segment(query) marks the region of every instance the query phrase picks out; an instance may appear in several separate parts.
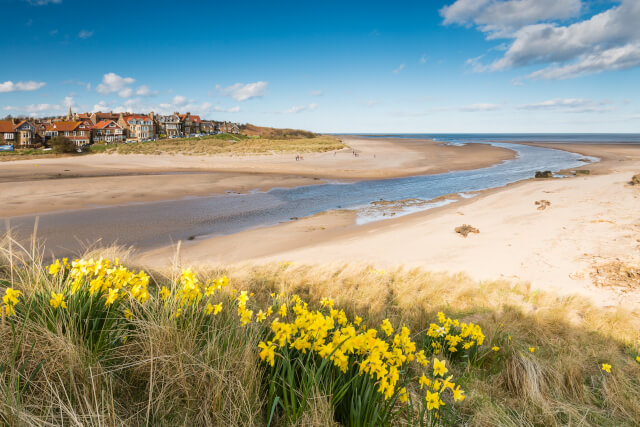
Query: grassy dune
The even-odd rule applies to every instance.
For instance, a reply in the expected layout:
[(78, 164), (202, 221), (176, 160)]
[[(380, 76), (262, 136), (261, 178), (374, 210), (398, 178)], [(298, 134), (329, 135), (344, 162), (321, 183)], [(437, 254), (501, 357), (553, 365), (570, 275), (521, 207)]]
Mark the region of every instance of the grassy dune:
[(277, 153), (300, 153), (332, 151), (346, 147), (338, 139), (327, 136), (317, 136), (308, 138), (286, 139), (272, 139), (252, 137), (241, 135), (221, 134), (195, 138), (173, 139), (165, 139), (156, 141), (126, 144), (93, 146), (91, 151), (124, 154), (173, 154), (196, 155), (257, 155)]
[[(0, 324), (0, 424), (18, 425), (268, 425), (364, 425), (364, 416), (380, 416), (375, 425), (503, 425), (508, 426), (561, 425), (635, 425), (640, 418), (640, 364), (636, 360), (639, 354), (640, 320), (637, 314), (620, 309), (603, 310), (578, 297), (559, 297), (503, 282), (475, 282), (464, 276), (433, 273), (418, 269), (376, 270), (373, 266), (348, 264), (314, 267), (284, 263), (261, 266), (249, 265), (186, 273), (171, 265), (164, 271), (149, 272), (149, 300), (141, 304), (123, 297), (106, 310), (105, 296), (97, 296), (88, 310), (85, 301), (65, 288), (69, 282), (60, 271), (52, 276), (42, 263), (40, 253), (22, 248), (8, 238), (0, 247), (0, 296), (9, 288), (21, 291), (15, 315), (4, 316)], [(327, 298), (351, 320), (361, 316), (363, 325), (376, 328), (381, 339), (386, 318), (396, 334), (406, 324), (417, 349), (424, 349), (431, 363), (424, 369), (429, 377), (436, 357), (444, 361), (456, 384), (465, 391), (466, 399), (455, 402), (448, 391), (441, 396), (445, 405), (436, 410), (424, 408), (425, 392), (413, 379), (420, 368), (406, 362), (392, 399), (386, 400), (377, 390), (379, 381), (370, 380), (353, 365), (344, 374), (328, 360), (329, 368), (312, 352), (296, 353), (289, 344), (275, 350), (274, 368), (261, 359), (258, 343), (275, 340), (269, 327), (276, 316), (282, 321), (281, 303), (289, 303), (288, 321), (294, 319), (295, 294), (313, 308), (329, 313)], [(439, 324), (438, 313), (481, 326), (485, 342), (468, 350), (434, 352), (431, 323)], [(230, 282), (211, 295), (212, 303), (223, 305), (219, 313), (207, 315), (206, 297), (191, 305), (178, 303), (196, 276), (204, 289), (225, 275)], [(84, 259), (117, 258), (136, 275), (140, 267), (131, 264), (127, 251), (110, 247), (85, 254)], [(60, 292), (67, 308), (52, 308), (49, 293)], [(258, 311), (273, 306), (274, 313), (263, 323), (257, 322)], [(247, 309), (239, 307), (240, 290), (247, 291)], [(241, 317), (252, 308), (252, 320), (243, 326)], [(402, 402), (401, 384), (407, 389), (408, 402)], [(162, 286), (172, 295), (163, 300)], [(130, 286), (130, 296), (141, 294)], [(360, 390), (372, 390), (364, 399)], [(611, 365), (610, 373), (603, 370), (603, 364)], [(342, 393), (352, 402), (346, 405)]]
[(49, 151), (43, 151), (39, 149), (16, 149), (15, 151), (7, 152), (0, 152), (0, 162), (5, 161), (24, 160), (36, 158), (46, 158), (61, 157), (66, 155), (64, 154), (56, 154)]

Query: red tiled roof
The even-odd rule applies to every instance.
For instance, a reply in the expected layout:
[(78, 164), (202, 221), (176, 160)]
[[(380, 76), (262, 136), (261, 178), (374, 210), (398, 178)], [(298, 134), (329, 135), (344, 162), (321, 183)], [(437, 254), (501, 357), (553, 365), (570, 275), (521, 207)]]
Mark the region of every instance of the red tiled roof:
[(196, 115), (192, 115), (190, 116), (193, 122), (201, 122), (201, 120), (200, 116)]
[(115, 113), (110, 112), (106, 112), (104, 113), (99, 111), (97, 112), (92, 113), (95, 114), (96, 118), (101, 119), (109, 119), (118, 118), (119, 115)]
[(148, 116), (140, 115), (129, 115), (131, 116), (126, 116), (122, 118), (128, 123), (130, 120), (135, 119), (142, 119), (151, 120)]
[(98, 129), (102, 129), (109, 125), (109, 124), (114, 123), (119, 129), (120, 127), (120, 126), (112, 120), (102, 120), (94, 125), (93, 128)]
[(7, 120), (3, 120), (1, 121), (0, 122), (0, 132), (5, 133), (9, 133), (14, 132), (14, 125), (12, 121)]
[(62, 131), (72, 131), (76, 129), (79, 125), (83, 123), (82, 121), (58, 121), (53, 123), (51, 130)]

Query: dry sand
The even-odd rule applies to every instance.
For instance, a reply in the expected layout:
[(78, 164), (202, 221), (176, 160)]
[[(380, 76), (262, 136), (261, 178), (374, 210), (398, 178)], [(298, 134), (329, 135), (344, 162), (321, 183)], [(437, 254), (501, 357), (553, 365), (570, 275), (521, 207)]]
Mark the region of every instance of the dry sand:
[[(133, 155), (107, 154), (0, 162), (0, 218), (5, 217), (119, 204), (177, 199), (190, 196), (202, 196), (230, 191), (242, 193), (252, 190), (266, 190), (276, 187), (291, 187), (313, 184), (330, 180), (352, 180), (375, 179), (437, 173), (486, 167), (514, 157), (514, 151), (482, 144), (473, 144), (461, 147), (443, 145), (437, 142), (399, 139), (395, 140), (349, 137), (341, 137), (350, 149), (321, 153), (304, 153), (304, 161), (296, 161), (293, 154), (281, 155), (232, 157), (228, 156)], [(354, 149), (359, 157), (353, 156)]]
[[(327, 213), (272, 227), (187, 243), (181, 249), (180, 256), (183, 262), (191, 264), (209, 264), (250, 261), (254, 262), (287, 261), (303, 263), (327, 263), (366, 262), (385, 269), (400, 266), (419, 266), (429, 270), (466, 273), (479, 280), (505, 279), (516, 282), (530, 282), (533, 288), (586, 296), (603, 305), (629, 304), (637, 307), (640, 302), (640, 187), (629, 185), (631, 175), (640, 172), (640, 146), (551, 145), (551, 146), (602, 158), (603, 162), (590, 166), (593, 175), (561, 179), (529, 180), (486, 192), (478, 197), (433, 210), (361, 226), (355, 226), (353, 212)], [(164, 263), (174, 255), (176, 248), (163, 248), (145, 254), (141, 260), (150, 263)], [(463, 238), (453, 230), (464, 223), (479, 228), (480, 233)], [(535, 201), (548, 200), (551, 205), (540, 211)]]

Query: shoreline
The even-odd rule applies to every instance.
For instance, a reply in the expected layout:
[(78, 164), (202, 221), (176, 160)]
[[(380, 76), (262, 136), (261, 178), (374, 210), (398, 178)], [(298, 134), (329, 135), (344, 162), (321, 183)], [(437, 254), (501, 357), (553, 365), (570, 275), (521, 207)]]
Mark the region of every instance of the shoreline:
[[(533, 144), (598, 157), (601, 161), (580, 167), (592, 171), (591, 175), (556, 179), (530, 179), (482, 191), (474, 197), (424, 211), (362, 225), (355, 225), (355, 211), (332, 211), (264, 228), (254, 229), (226, 236), (201, 238), (181, 244), (180, 259), (190, 265), (215, 265), (241, 263), (264, 263), (280, 261), (316, 264), (355, 262), (391, 268), (400, 266), (425, 268), (433, 271), (462, 272), (478, 280), (502, 279), (531, 283), (533, 288), (555, 291), (564, 295), (586, 295), (601, 305), (640, 305), (640, 287), (625, 291), (595, 287), (592, 270), (601, 264), (619, 262), (626, 265), (640, 265), (640, 240), (633, 237), (640, 234), (640, 223), (632, 215), (640, 210), (640, 189), (628, 186), (625, 181), (640, 170), (640, 147), (567, 145)], [(139, 261), (156, 266), (175, 256), (175, 245), (140, 253)], [(453, 227), (467, 223), (480, 229), (480, 234), (463, 238), (453, 232)], [(534, 200), (551, 200), (551, 207), (541, 211), (537, 210)], [(269, 245), (251, 244), (267, 240)]]
[[(292, 154), (281, 155), (232, 157), (226, 156), (141, 155), (96, 154), (89, 156), (25, 160), (5, 162), (0, 173), (0, 197), (8, 202), (0, 206), (0, 217), (4, 218), (83, 209), (93, 206), (115, 206), (133, 203), (175, 200), (195, 196), (209, 196), (231, 192), (243, 194), (256, 190), (265, 191), (275, 188), (290, 188), (336, 181), (349, 182), (443, 173), (455, 170), (477, 169), (500, 163), (515, 157), (514, 151), (485, 144), (473, 144), (462, 147), (446, 146), (439, 142), (422, 140), (371, 140), (360, 138), (345, 137), (344, 141), (351, 148), (330, 152), (305, 154), (305, 160), (298, 162)], [(352, 151), (359, 153), (358, 157), (353, 156)]]

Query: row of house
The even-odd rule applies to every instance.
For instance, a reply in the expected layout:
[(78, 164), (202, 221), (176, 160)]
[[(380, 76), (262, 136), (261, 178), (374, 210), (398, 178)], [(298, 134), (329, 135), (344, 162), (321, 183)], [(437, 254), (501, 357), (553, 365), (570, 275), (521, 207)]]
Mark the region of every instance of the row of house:
[(142, 141), (160, 138), (175, 138), (206, 134), (225, 133), (240, 133), (239, 127), (236, 123), (201, 120), (200, 116), (189, 113), (183, 114), (176, 112), (171, 115), (157, 115), (152, 112), (148, 114), (101, 112), (74, 114), (70, 108), (67, 116), (56, 119), (42, 120), (0, 120), (0, 145), (13, 145), (20, 148), (37, 147), (45, 144), (51, 138), (58, 136), (64, 136), (79, 146), (95, 143), (118, 143), (128, 141)]

